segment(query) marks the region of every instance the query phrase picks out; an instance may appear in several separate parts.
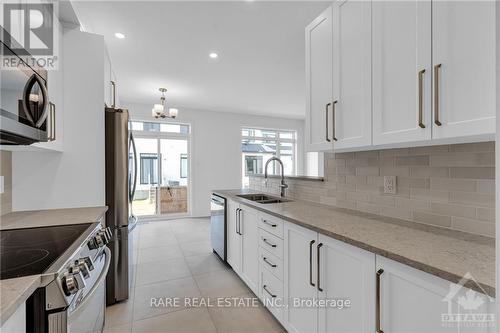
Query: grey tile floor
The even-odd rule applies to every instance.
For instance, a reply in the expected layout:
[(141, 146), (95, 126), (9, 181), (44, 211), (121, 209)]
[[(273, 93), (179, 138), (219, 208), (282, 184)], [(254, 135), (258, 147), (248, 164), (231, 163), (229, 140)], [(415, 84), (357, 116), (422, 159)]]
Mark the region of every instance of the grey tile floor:
[[(131, 295), (128, 301), (107, 307), (105, 332), (131, 332), (135, 333), (180, 332), (192, 333), (203, 332), (246, 332), (265, 333), (284, 332), (283, 328), (262, 305), (255, 307), (221, 307), (184, 305), (184, 297), (207, 301), (209, 298), (214, 306), (220, 297), (231, 297), (246, 298), (255, 296), (231, 269), (224, 265), (212, 252), (210, 241), (210, 222), (208, 218), (183, 219), (142, 223), (135, 230), (135, 250), (131, 263), (135, 267), (132, 283)], [(180, 299), (180, 306), (151, 306), (151, 298), (176, 298)]]

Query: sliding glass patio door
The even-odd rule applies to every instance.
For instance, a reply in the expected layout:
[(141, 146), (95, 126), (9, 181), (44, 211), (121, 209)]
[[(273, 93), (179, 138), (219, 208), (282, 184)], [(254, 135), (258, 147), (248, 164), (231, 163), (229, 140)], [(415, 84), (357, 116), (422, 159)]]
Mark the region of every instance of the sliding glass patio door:
[(135, 215), (144, 219), (170, 215), (187, 215), (189, 211), (189, 193), (190, 179), (189, 175), (190, 165), (190, 136), (189, 125), (143, 122), (132, 121), (131, 126), (136, 143), (138, 160), (137, 187), (132, 203), (132, 209)]

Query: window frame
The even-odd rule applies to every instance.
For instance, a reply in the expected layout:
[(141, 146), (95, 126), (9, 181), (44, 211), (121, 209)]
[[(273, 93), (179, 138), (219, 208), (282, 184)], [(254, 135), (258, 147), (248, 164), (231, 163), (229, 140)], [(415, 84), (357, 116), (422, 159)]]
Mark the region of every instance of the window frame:
[[(240, 132), (241, 135), (240, 146), (243, 142), (243, 140), (251, 140), (272, 141), (276, 143), (276, 157), (281, 159), (281, 143), (292, 143), (292, 169), (291, 176), (295, 176), (297, 168), (297, 131), (289, 129), (275, 129), (259, 127), (251, 126), (242, 126)], [(243, 130), (256, 130), (272, 132), (276, 133), (275, 137), (251, 136), (243, 135)], [(292, 139), (280, 138), (280, 132), (287, 132), (292, 134)], [(279, 174), (280, 172), (279, 168), (277, 163), (274, 163), (274, 174)], [(265, 167), (263, 164), (263, 169)], [(241, 175), (244, 176), (246, 177), (246, 175)], [(265, 172), (265, 170), (262, 171)]]

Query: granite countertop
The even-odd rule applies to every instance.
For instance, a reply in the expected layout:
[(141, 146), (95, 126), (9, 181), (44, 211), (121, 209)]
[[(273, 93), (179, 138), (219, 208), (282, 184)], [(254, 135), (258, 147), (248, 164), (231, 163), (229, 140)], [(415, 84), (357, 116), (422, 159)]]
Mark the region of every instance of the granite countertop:
[[(105, 205), (100, 207), (90, 207), (78, 208), (58, 209), (14, 212), (0, 216), (0, 230), (23, 228), (62, 225), (97, 222), (103, 217), (108, 208)], [(3, 325), (18, 308), (22, 303), (26, 301), (29, 297), (41, 284), (41, 275), (28, 276), (3, 280), (0, 280), (0, 325)]]
[(259, 193), (254, 191), (246, 190), (221, 190), (213, 192), (227, 198), (241, 203), (258, 210), (318, 232), (374, 253), (391, 259), (455, 283), (459, 282), (468, 271), (480, 286), (470, 279), (466, 282), (465, 286), (480, 292), (485, 292), (490, 296), (495, 297), (495, 239), (437, 227), (340, 208), (299, 200), (275, 204), (261, 204), (236, 196), (240, 194)]

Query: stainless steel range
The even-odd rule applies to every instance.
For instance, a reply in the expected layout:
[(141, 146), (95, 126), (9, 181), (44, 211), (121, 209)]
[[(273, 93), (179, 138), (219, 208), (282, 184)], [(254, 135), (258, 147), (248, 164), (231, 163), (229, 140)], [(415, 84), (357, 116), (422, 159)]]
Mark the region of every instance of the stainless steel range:
[(109, 249), (105, 245), (111, 241), (112, 234), (108, 228), (103, 228), (99, 222), (82, 224), (7, 230), (3, 230), (1, 234), (0, 256), (1, 262), (1, 279), (37, 274), (41, 274), (42, 284), (26, 302), (27, 318), (27, 332), (39, 333), (46, 332), (53, 333), (80, 332), (85, 333), (102, 332), (104, 324), (105, 302), (105, 281), (111, 258)]

